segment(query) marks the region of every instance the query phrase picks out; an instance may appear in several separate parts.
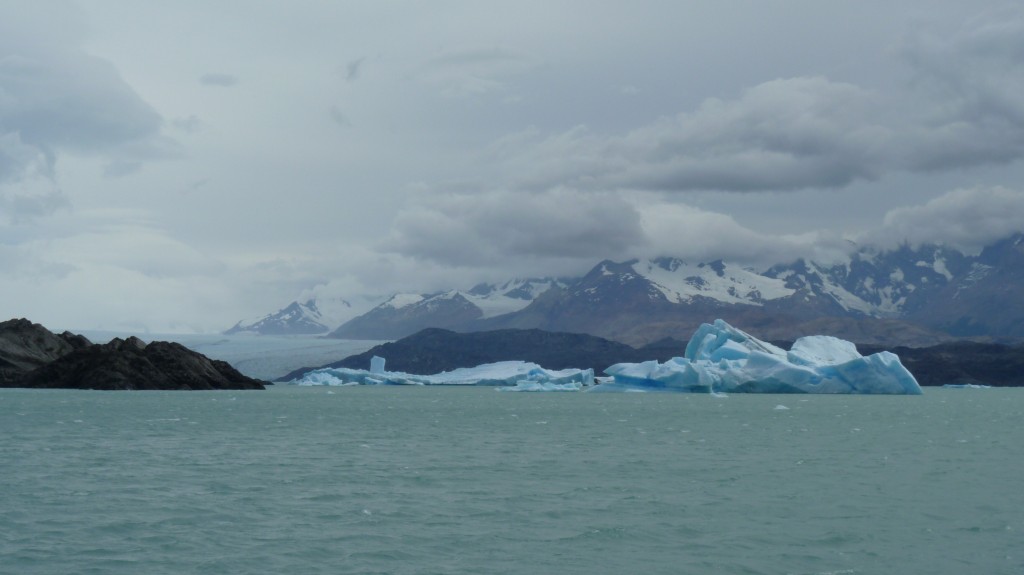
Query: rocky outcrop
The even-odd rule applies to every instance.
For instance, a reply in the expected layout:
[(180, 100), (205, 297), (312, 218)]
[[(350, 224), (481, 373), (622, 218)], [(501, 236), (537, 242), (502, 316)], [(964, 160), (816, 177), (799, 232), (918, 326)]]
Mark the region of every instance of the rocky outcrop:
[(263, 382), (244, 376), (226, 362), (213, 360), (173, 342), (153, 342), (148, 344), (137, 338), (115, 339), (105, 344), (92, 344), (84, 337), (66, 333), (57, 336), (37, 324), (32, 324), (26, 320), (13, 320), (0, 324), (0, 357), (4, 369), (0, 387), (60, 388), (110, 390), (177, 390), (264, 389)]
[(17, 383), (28, 373), (78, 349), (92, 345), (90, 341), (83, 336), (65, 332), (58, 335), (51, 332), (41, 325), (33, 323), (26, 319), (22, 318), (0, 322), (0, 386), (10, 387)]

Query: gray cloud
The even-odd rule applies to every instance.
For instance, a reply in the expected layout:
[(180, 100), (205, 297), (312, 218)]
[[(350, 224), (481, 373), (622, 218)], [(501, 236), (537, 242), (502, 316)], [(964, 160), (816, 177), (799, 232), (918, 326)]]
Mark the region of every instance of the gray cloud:
[[(212, 330), (278, 308), (310, 286), (335, 282), (340, 295), (445, 289), (522, 274), (582, 274), (600, 259), (673, 255), (701, 262), (721, 257), (749, 265), (833, 253), (897, 204), (878, 234), (893, 241), (944, 239), (976, 244), (1024, 219), (1016, 203), (991, 187), (927, 202), (948, 188), (1016, 182), (1024, 173), (1022, 131), (1021, 11), (1015, 7), (969, 19), (979, 3), (923, 0), (879, 6), (862, 3), (751, 3), (743, 9), (711, 3), (696, 12), (689, 2), (594, 3), (580, 19), (578, 6), (547, 2), (498, 6), (464, 1), (398, 10), (378, 4), (311, 3), (301, 11), (282, 3), (254, 3), (243, 23), (223, 2), (119, 3), (73, 2), (0, 0), (0, 261), (15, 271), (0, 278), (4, 309), (39, 320), (92, 326), (137, 320), (155, 328), (185, 320)], [(205, 14), (185, 44), (169, 25), (154, 31), (150, 22), (192, 23)], [(244, 105), (219, 98), (248, 86)], [(63, 273), (63, 281), (36, 281), (44, 269)], [(181, 153), (173, 170), (151, 162)], [(186, 146), (188, 154), (160, 134), (163, 128)], [(108, 61), (85, 53), (85, 46), (96, 46)], [(83, 224), (97, 210), (108, 215)], [(440, 186), (453, 179), (471, 186)]]
[(203, 129), (204, 125), (203, 121), (197, 116), (193, 114), (186, 117), (176, 118), (171, 121), (171, 125), (180, 130), (188, 134), (196, 133)]
[(485, 94), (506, 92), (507, 86), (507, 79), (523, 73), (536, 65), (534, 59), (524, 53), (504, 48), (468, 48), (446, 51), (425, 62), (420, 73), (420, 79), (445, 96), (452, 97), (481, 96)]
[(901, 242), (919, 243), (942, 243), (975, 252), (991, 242), (1017, 232), (1024, 232), (1024, 192), (1002, 187), (976, 187), (950, 191), (921, 205), (896, 208), (888, 212), (880, 229), (871, 231), (865, 236), (867, 240), (885, 245), (895, 245)]
[(906, 168), (914, 170), (941, 170), (1015, 161), (1024, 156), (1024, 102), (1019, 95), (1024, 92), (1024, 10), (1015, 6), (1007, 6), (1000, 9), (987, 11), (963, 23), (955, 33), (941, 36), (927, 31), (920, 31), (906, 40), (901, 52), (912, 67), (917, 107), (914, 111), (917, 125), (911, 127), (905, 138)]
[(346, 66), (345, 72), (346, 82), (353, 82), (359, 77), (362, 65), (365, 60), (365, 57), (361, 57), (351, 61)]
[(64, 205), (63, 195), (53, 189), (53, 183), (39, 184), (39, 178), (52, 180), (57, 157), (64, 152), (106, 159), (113, 173), (122, 173), (148, 160), (174, 154), (178, 144), (159, 135), (162, 119), (123, 79), (110, 62), (86, 54), (76, 46), (83, 38), (78, 12), (72, 9), (56, 22), (56, 30), (66, 32), (66, 36), (59, 36), (43, 16), (46, 11), (22, 10), (23, 6), (0, 4), (0, 103), (0, 185), (0, 198), (9, 206), (20, 206), (21, 213), (42, 214)]
[(114, 151), (122, 145), (157, 136), (161, 123), (161, 117), (129, 87), (109, 63), (82, 53), (70, 52), (62, 55), (44, 54), (7, 54), (0, 58), (0, 85), (4, 86), (4, 104), (0, 109), (0, 128), (6, 134), (18, 134), (23, 144), (38, 149), (52, 161), (57, 149), (87, 154)]
[(599, 190), (631, 189), (670, 191), (753, 191), (845, 188), (858, 181), (871, 181), (896, 172), (932, 172), (1014, 162), (1024, 158), (1024, 39), (1024, 9), (1008, 8), (967, 21), (953, 36), (937, 36), (919, 32), (907, 38), (901, 49), (910, 79), (900, 87), (879, 91), (819, 76), (782, 78), (757, 84), (732, 99), (708, 98), (692, 111), (662, 118), (623, 134), (599, 134), (584, 126), (549, 135), (533, 130), (504, 139), (495, 145), (492, 158), (504, 164), (505, 177), (528, 189), (562, 185)]
[(0, 184), (21, 179), (27, 171), (33, 170), (47, 176), (52, 175), (52, 153), (48, 154), (38, 147), (27, 145), (23, 142), (19, 133), (15, 132), (0, 133)]
[(878, 151), (892, 136), (890, 129), (870, 120), (879, 106), (876, 96), (856, 86), (816, 77), (776, 80), (753, 87), (736, 100), (707, 99), (695, 112), (662, 119), (622, 136), (602, 136), (581, 128), (528, 143), (527, 152), (512, 169), (530, 174), (524, 182), (529, 188), (565, 184), (581, 188), (613, 189), (618, 188), (677, 191), (698, 190), (748, 191), (816, 187), (842, 187), (855, 180), (875, 178), (883, 157)]
[(578, 258), (591, 262), (596, 258), (621, 256), (637, 245), (646, 242), (637, 212), (631, 204), (614, 195), (584, 194), (569, 189), (561, 189), (542, 194), (525, 195), (502, 192), (428, 195), (396, 216), (391, 236), (383, 244), (382, 249), (415, 258), (423, 258), (448, 265), (500, 265), (503, 258), (559, 259)]
[(70, 207), (70, 202), (62, 191), (54, 186), (50, 186), (43, 189), (28, 189), (22, 187), (16, 191), (5, 191), (0, 188), (0, 214), (4, 215), (8, 221), (15, 224), (30, 221), (36, 218), (50, 215), (60, 210)]
[(352, 124), (347, 115), (336, 105), (332, 105), (329, 109), (329, 113), (332, 120), (338, 125), (344, 127), (351, 127)]
[(199, 79), (200, 83), (207, 86), (220, 87), (231, 87), (239, 83), (238, 77), (225, 73), (208, 73), (203, 75)]

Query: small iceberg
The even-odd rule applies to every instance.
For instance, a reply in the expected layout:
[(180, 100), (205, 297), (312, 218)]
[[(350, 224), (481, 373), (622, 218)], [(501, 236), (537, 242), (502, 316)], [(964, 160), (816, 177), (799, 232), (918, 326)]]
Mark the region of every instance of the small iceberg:
[(966, 384), (944, 384), (942, 387), (944, 388), (957, 389), (988, 389), (992, 387), (989, 385), (964, 383)]
[(886, 351), (862, 357), (853, 343), (829, 336), (809, 336), (798, 339), (788, 351), (759, 340), (719, 319), (712, 324), (702, 324), (687, 345), (684, 357), (677, 357), (665, 362), (620, 363), (607, 368), (604, 372), (613, 377), (612, 381), (594, 386), (587, 392), (611, 392), (634, 391), (701, 393), (814, 393), (837, 394), (889, 394), (920, 395), (922, 391), (915, 378), (901, 363), (896, 355)]
[(384, 358), (374, 357), (371, 361), (371, 371), (345, 368), (323, 368), (308, 372), (300, 378), (288, 383), (292, 385), (307, 386), (395, 385), (495, 386), (512, 391), (578, 391), (584, 387), (594, 385), (594, 374), (592, 369), (547, 370), (534, 363), (519, 361), (502, 361), (469, 368), (460, 368), (432, 375), (419, 375), (384, 370)]

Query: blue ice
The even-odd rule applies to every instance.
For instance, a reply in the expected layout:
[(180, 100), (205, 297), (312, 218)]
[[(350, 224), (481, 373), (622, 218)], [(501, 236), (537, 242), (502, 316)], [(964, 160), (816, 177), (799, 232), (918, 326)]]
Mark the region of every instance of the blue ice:
[(919, 395), (923, 392), (914, 377), (901, 363), (896, 355), (885, 351), (863, 357), (850, 342), (829, 336), (809, 336), (798, 339), (788, 351), (759, 340), (719, 319), (712, 324), (703, 324), (695, 333), (686, 348), (684, 357), (676, 357), (664, 363), (655, 361), (616, 364), (604, 370), (613, 380), (590, 388), (588, 392), (637, 391), (707, 393), (798, 393)]

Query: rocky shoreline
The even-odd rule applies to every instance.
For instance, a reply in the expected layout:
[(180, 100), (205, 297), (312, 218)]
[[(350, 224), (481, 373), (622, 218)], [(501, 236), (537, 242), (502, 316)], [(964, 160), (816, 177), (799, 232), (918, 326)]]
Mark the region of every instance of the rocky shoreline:
[(105, 344), (94, 344), (83, 336), (69, 333), (54, 334), (42, 326), (25, 319), (13, 319), (0, 323), (0, 387), (117, 390), (236, 390), (263, 389), (266, 383), (243, 375), (226, 362), (211, 359), (177, 343), (157, 341), (148, 344), (137, 338), (115, 339)]

